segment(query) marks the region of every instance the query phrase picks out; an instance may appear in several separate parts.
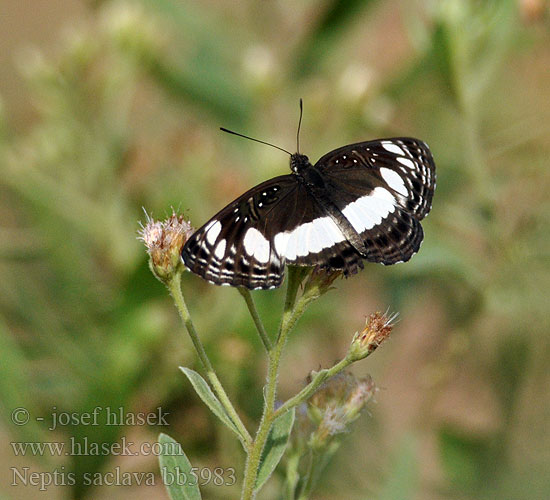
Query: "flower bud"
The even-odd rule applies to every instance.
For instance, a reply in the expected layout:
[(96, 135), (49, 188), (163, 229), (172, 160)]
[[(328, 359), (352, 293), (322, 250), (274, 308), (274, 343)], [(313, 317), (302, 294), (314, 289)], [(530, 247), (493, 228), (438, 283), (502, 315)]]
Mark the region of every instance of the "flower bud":
[(354, 335), (350, 348), (347, 355), (354, 361), (362, 359), (370, 354), (384, 341), (389, 337), (395, 323), (398, 313), (390, 314), (377, 312), (370, 315), (367, 319), (364, 329)]
[(150, 258), (149, 264), (152, 272), (160, 281), (165, 282), (169, 281), (175, 274), (183, 270), (183, 264), (181, 260), (181, 251), (184, 244), (194, 231), (190, 223), (184, 220), (183, 216), (177, 215), (174, 211), (169, 218), (162, 222), (153, 220), (146, 213), (147, 222), (140, 232), (139, 239), (143, 240)]

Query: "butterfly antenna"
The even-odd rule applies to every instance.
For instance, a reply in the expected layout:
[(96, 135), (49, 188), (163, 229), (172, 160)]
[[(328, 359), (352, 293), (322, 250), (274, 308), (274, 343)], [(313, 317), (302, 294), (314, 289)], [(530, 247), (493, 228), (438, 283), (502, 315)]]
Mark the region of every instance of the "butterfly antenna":
[(288, 151), (280, 147), (270, 143), (250, 137), (233, 131), (227, 129), (220, 126), (220, 130), (224, 132), (244, 138), (256, 142), (267, 145), (280, 150), (292, 156), (292, 154)]
[(300, 136), (300, 132), (302, 120), (303, 112), (303, 101), (301, 97), (299, 101), (300, 111), (299, 122), (297, 132), (297, 153), (300, 153), (299, 140)]

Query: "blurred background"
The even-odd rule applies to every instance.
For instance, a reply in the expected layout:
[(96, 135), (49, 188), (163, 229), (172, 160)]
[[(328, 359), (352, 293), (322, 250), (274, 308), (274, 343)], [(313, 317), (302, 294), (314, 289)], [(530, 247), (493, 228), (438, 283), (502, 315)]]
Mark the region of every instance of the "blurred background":
[[(337, 146), (384, 136), (411, 135), (427, 141), (437, 162), (438, 182), (432, 212), (423, 224), (426, 236), (421, 252), (408, 264), (386, 268), (372, 264), (312, 305), (292, 335), (283, 364), (280, 396), (285, 399), (301, 388), (309, 371), (329, 366), (344, 355), (352, 336), (374, 310), (400, 311), (400, 320), (387, 344), (353, 370), (358, 377), (371, 373), (380, 390), (331, 463), (314, 499), (541, 499), (550, 497), (550, 332), (548, 319), (550, 182), (550, 7), (545, 0), (417, 0), (193, 1), (185, 0), (34, 0), (30, 2), (3, 1), (0, 11), (0, 450), (1, 498), (148, 498), (168, 498), (158, 476), (155, 486), (62, 485), (24, 486), (15, 472), (53, 473), (159, 472), (156, 456), (56, 456), (49, 452), (17, 456), (11, 442), (116, 442), (153, 443), (161, 430), (178, 439), (196, 467), (243, 469), (243, 451), (196, 396), (177, 366), (200, 368), (165, 288), (150, 274), (144, 247), (136, 238), (143, 207), (156, 218), (165, 218), (175, 206), (197, 227), (220, 208), (257, 182), (288, 172), (288, 157), (279, 151), (218, 132), (221, 125), (294, 151), (300, 96), (305, 100), (300, 149), (314, 160)], [(187, 273), (182, 286), (200, 334), (227, 389), (251, 430), (259, 420), (266, 359), (241, 296), (233, 289), (214, 287)], [(134, 412), (168, 412), (169, 427), (141, 425), (116, 426), (64, 425), (51, 430), (54, 412), (85, 413), (99, 406)], [(253, 293), (270, 333), (277, 328), (283, 297), (281, 291)], [(203, 498), (237, 498), (237, 487), (209, 485)], [(275, 473), (260, 498), (277, 499), (282, 478)], [(12, 410), (21, 407), (29, 411), (29, 423), (13, 424)]]

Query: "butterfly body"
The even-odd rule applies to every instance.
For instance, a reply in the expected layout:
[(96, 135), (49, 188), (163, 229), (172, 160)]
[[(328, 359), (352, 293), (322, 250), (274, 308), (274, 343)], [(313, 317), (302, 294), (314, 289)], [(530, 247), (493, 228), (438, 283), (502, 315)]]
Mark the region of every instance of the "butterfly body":
[(419, 222), (430, 210), (435, 184), (435, 166), (429, 148), (420, 140), (409, 138), (392, 138), (353, 144), (331, 151), (312, 166), (307, 156), (297, 153), (290, 156), (291, 173), (271, 179), (249, 190), (223, 209), (192, 235), (182, 250), (182, 260), (191, 271), (215, 284), (247, 287), (251, 289), (278, 287), (283, 281), (285, 264), (321, 267), (329, 271), (340, 270), (347, 276), (363, 268), (363, 260), (391, 264), (408, 260), (418, 249), (423, 238), (423, 232)]

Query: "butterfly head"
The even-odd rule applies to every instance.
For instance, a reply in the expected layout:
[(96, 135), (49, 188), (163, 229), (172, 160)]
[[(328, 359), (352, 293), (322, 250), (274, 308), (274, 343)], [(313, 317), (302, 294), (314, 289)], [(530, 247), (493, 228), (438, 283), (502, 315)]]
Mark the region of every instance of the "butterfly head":
[(290, 167), (293, 172), (298, 174), (302, 172), (307, 168), (311, 166), (308, 157), (299, 153), (293, 153), (290, 158)]

